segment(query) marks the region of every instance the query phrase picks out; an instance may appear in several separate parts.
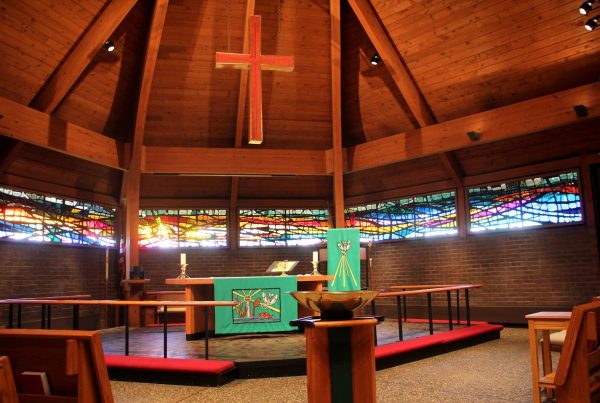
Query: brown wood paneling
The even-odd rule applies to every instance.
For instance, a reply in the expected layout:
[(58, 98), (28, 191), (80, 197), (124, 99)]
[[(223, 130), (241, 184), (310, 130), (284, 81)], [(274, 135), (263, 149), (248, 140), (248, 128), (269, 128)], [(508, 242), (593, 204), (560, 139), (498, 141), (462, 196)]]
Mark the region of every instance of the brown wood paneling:
[(128, 141), (130, 135), (139, 89), (141, 69), (148, 30), (151, 10), (151, 2), (141, 2), (137, 3), (113, 34), (109, 37), (115, 44), (116, 48), (114, 52), (110, 53), (100, 48), (90, 64), (56, 111), (55, 115), (61, 118), (122, 141)]
[(445, 170), (442, 164), (437, 156), (434, 156), (390, 165), (386, 167), (381, 167), (365, 171), (356, 172), (345, 175), (345, 184), (346, 196), (350, 197), (393, 189), (414, 186), (420, 184), (434, 182), (449, 179), (450, 175)]
[(256, 199), (265, 199), (263, 198), (284, 199), (288, 198), (295, 199), (306, 199), (315, 198), (328, 199), (332, 198), (332, 178), (327, 176), (299, 176), (295, 177), (280, 177), (262, 178), (240, 177), (238, 187), (238, 199), (245, 199), (249, 198)]
[(156, 175), (142, 174), (141, 179), (141, 198), (208, 198), (229, 198), (229, 178), (225, 177), (178, 176), (168, 175)]
[(32, 0), (4, 1), (0, 15), (0, 57), (3, 61), (0, 65), (0, 94), (19, 103), (28, 104), (69, 50), (103, 5), (103, 2), (89, 0), (56, 2)]

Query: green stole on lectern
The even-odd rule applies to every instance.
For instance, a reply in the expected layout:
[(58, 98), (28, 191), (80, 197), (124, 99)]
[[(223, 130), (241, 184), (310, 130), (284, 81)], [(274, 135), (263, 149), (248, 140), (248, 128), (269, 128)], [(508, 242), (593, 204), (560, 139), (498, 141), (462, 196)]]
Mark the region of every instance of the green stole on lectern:
[(328, 274), (334, 276), (333, 280), (328, 281), (328, 290), (333, 291), (337, 291), (360, 290), (361, 286), (360, 281), (360, 234), (358, 229), (354, 228), (346, 229), (331, 229), (327, 231), (327, 241), (328, 261), (327, 259)]
[(235, 306), (215, 307), (215, 334), (259, 333), (264, 332), (276, 332), (296, 330), (296, 327), (289, 326), (289, 322), (297, 318), (297, 303), (288, 292), (297, 290), (297, 276), (263, 276), (261, 277), (238, 277), (214, 278), (214, 296), (215, 300), (235, 301), (239, 303)]

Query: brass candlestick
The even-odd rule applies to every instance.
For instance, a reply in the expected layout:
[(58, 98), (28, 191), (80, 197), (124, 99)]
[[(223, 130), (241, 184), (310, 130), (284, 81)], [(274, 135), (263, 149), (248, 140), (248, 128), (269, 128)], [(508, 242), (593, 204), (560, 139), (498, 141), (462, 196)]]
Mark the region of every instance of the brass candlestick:
[(319, 261), (312, 261), (313, 269), (311, 275), (321, 275), (318, 270)]
[(186, 279), (190, 278), (186, 273), (186, 269), (188, 265), (186, 264), (180, 264), (181, 273), (180, 274), (177, 278), (178, 279)]

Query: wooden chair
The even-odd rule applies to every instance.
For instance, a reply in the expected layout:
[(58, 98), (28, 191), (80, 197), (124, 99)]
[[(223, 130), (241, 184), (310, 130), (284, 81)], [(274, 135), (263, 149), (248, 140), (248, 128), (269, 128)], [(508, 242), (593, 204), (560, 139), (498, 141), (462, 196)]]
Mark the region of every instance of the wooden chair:
[(0, 403), (18, 403), (19, 401), (15, 384), (12, 370), (9, 358), (6, 356), (0, 356)]
[[(58, 402), (65, 403), (70, 402), (113, 403), (113, 398), (105, 362), (99, 333), (91, 331), (53, 330), (29, 329), (0, 329), (0, 356), (10, 356), (19, 402)], [(26, 386), (21, 375), (25, 371), (44, 372), (48, 380), (51, 395), (26, 393)]]
[(555, 388), (557, 403), (566, 402), (583, 403), (600, 401), (600, 350), (599, 346), (600, 324), (600, 300), (589, 303), (577, 306), (573, 309), (571, 319), (567, 328), (565, 339), (557, 366), (556, 372), (550, 373), (539, 379), (539, 387)]

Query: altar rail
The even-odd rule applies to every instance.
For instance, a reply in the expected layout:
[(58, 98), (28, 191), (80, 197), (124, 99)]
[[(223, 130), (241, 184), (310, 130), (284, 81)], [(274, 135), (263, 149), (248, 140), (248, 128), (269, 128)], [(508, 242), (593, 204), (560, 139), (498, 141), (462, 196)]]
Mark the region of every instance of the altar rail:
[[(13, 299), (15, 300), (76, 300), (91, 299), (91, 294), (78, 294), (76, 295), (41, 297), (17, 298)], [(41, 304), (41, 329), (51, 329), (51, 305), (47, 304)], [(79, 329), (79, 306), (73, 306), (73, 329)], [(10, 304), (9, 307), (8, 316), (9, 328), (13, 328), (14, 314), (14, 304)], [(22, 327), (22, 304), (17, 304), (17, 329)], [(76, 317), (77, 322), (74, 321)]]
[[(448, 312), (448, 320), (449, 330), (453, 330), (452, 303), (451, 292), (456, 291), (457, 324), (460, 324), (460, 301), (459, 294), (460, 290), (464, 290), (465, 297), (466, 317), (466, 325), (471, 326), (469, 299), (469, 290), (482, 287), (482, 284), (465, 284), (461, 285), (402, 285), (388, 287), (393, 290), (399, 289), (402, 291), (383, 291), (378, 294), (376, 299), (391, 297), (396, 297), (396, 303), (398, 323), (399, 340), (403, 341), (402, 321), (407, 321), (406, 306), (406, 297), (413, 295), (421, 295), (425, 294), (427, 298), (428, 312), (429, 332), (432, 336), (433, 331), (432, 294), (446, 292), (447, 296)], [(376, 303), (374, 298), (371, 304), (372, 314), (376, 316)]]
[[(104, 300), (52, 299), (6, 299), (0, 301), (1, 305), (9, 305), (9, 310), (12, 305), (71, 305), (78, 307), (82, 305), (107, 306), (126, 306), (163, 307), (165, 314), (165, 319), (163, 323), (163, 346), (164, 358), (167, 358), (167, 329), (168, 321), (166, 318), (169, 306), (181, 307), (192, 306), (197, 306), (204, 307), (205, 311), (205, 322), (208, 329), (208, 308), (218, 306), (234, 306), (236, 303), (232, 301), (158, 301), (122, 300)], [(129, 326), (128, 309), (124, 309), (125, 339), (125, 356), (129, 355)], [(208, 359), (208, 346), (209, 332), (205, 332), (205, 359)], [(78, 309), (73, 309), (73, 316), (78, 315)], [(73, 324), (78, 323), (78, 319), (73, 318)], [(9, 329), (13, 326), (9, 323)]]

